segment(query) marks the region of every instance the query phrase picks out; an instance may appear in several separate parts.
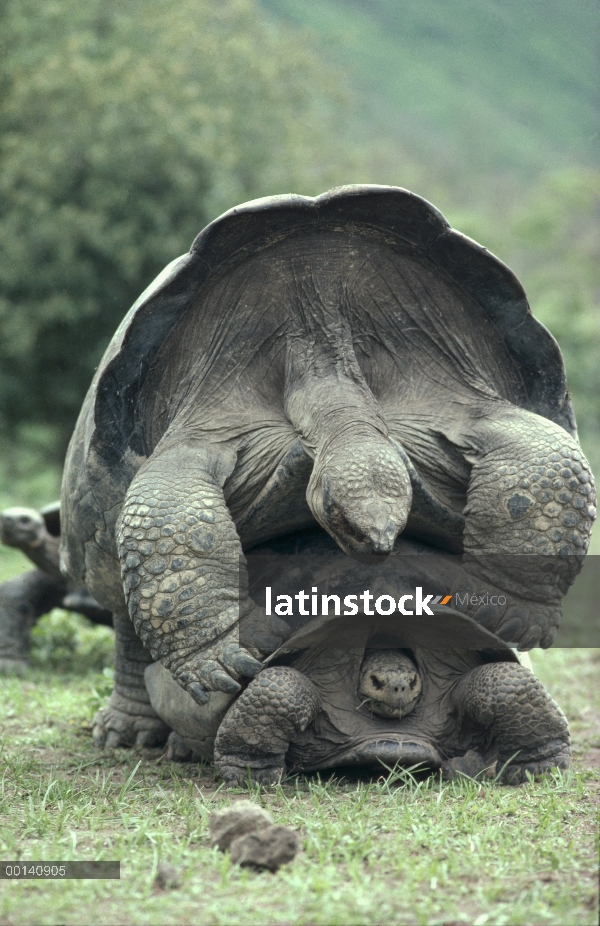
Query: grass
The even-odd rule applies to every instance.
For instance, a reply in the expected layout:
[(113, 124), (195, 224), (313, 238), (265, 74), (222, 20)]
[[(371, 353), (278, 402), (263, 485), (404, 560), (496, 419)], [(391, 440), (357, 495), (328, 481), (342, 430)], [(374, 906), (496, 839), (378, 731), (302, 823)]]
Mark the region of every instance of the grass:
[[(535, 655), (535, 668), (569, 715), (574, 737), (575, 763), (571, 772), (517, 788), (467, 781), (443, 784), (434, 776), (419, 779), (392, 772), (361, 780), (356, 775), (296, 778), (273, 790), (224, 790), (208, 767), (168, 763), (159, 750), (101, 752), (92, 747), (89, 722), (110, 691), (110, 678), (97, 672), (80, 675), (30, 669), (26, 677), (1, 679), (0, 718), (3, 751), (0, 790), (0, 858), (31, 860), (120, 859), (121, 881), (0, 882), (0, 926), (43, 924), (376, 924), (589, 924), (597, 922), (595, 808), (599, 782), (600, 732), (599, 653), (593, 650), (559, 650)], [(277, 822), (296, 827), (304, 848), (295, 861), (275, 875), (239, 869), (209, 845), (207, 821), (211, 810), (248, 795), (269, 809)], [(158, 861), (169, 861), (183, 873), (179, 890), (161, 890), (153, 884)]]

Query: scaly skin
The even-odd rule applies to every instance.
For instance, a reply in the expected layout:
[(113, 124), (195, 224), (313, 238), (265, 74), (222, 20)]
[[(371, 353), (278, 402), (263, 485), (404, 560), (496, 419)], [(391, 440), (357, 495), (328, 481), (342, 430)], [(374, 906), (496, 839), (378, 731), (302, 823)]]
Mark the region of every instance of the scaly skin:
[(356, 424), (336, 434), (336, 438), (326, 442), (319, 449), (307, 491), (307, 500), (316, 519), (347, 554), (386, 554), (392, 551), (397, 535), (404, 529), (410, 508), (412, 489), (407, 470), (395, 447), (377, 429)]
[(566, 769), (570, 764), (571, 751), (568, 724), (562, 712), (538, 679), (524, 666), (513, 663), (494, 663), (475, 668), (458, 684), (453, 697), (459, 715), (483, 728), (479, 750), (489, 762), (495, 758), (502, 782), (509, 784), (518, 784), (526, 781), (528, 773), (535, 777), (554, 768)]
[(315, 717), (319, 707), (319, 697), (316, 687), (308, 678), (293, 668), (278, 666), (266, 668), (254, 679), (229, 710), (221, 724), (215, 742), (214, 762), (219, 775), (230, 784), (243, 784), (249, 776), (254, 781), (264, 784), (276, 784), (285, 773), (285, 754), (294, 735), (304, 731)]
[[(482, 451), (474, 460), (465, 511), (464, 564), (473, 581), (453, 587), (456, 605), (508, 642), (516, 642), (523, 651), (536, 646), (549, 647), (553, 641), (561, 616), (561, 600), (580, 570), (595, 516), (595, 490), (593, 476), (577, 442), (559, 426), (541, 417), (512, 407), (495, 418), (487, 418), (480, 423), (478, 435)], [(504, 606), (463, 603), (465, 592), (469, 595), (503, 595), (508, 599)]]
[(144, 670), (152, 660), (150, 654), (145, 650), (135, 632), (131, 621), (126, 616), (114, 615), (115, 641), (115, 665), (114, 688), (107, 706), (99, 710), (94, 719), (93, 737), (95, 746), (109, 748), (134, 746), (149, 747), (164, 745), (169, 735), (170, 729), (156, 714), (150, 704), (144, 680)]
[(312, 285), (310, 274), (303, 281), (303, 302), (298, 305), (294, 317), (295, 330), (288, 334), (284, 399), (285, 412), (314, 463), (306, 494), (308, 504), (316, 520), (336, 541), (346, 553), (386, 554), (392, 550), (396, 537), (404, 528), (410, 510), (412, 491), (409, 474), (399, 452), (390, 439), (387, 424), (358, 364), (349, 327), (339, 308), (343, 293), (327, 288), (322, 292)]
[[(260, 668), (258, 645), (250, 651), (239, 645), (239, 619), (247, 614), (251, 623), (254, 606), (239, 587), (244, 575), (240, 541), (224, 500), (222, 488), (214, 474), (219, 466), (200, 448), (185, 446), (171, 449), (150, 459), (131, 483), (117, 526), (117, 537), (124, 587), (130, 615), (140, 638), (155, 660), (160, 659), (180, 684), (200, 703), (206, 703), (208, 689), (233, 693), (240, 690), (239, 678), (255, 676)], [(270, 639), (273, 649), (281, 642), (281, 638)]]

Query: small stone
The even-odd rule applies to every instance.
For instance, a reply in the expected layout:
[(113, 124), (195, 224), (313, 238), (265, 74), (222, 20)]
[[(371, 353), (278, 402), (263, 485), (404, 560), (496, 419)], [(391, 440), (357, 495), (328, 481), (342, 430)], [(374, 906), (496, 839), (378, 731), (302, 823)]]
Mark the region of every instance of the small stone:
[(174, 866), (166, 862), (162, 862), (158, 864), (155, 880), (155, 885), (162, 889), (176, 889), (180, 886), (181, 880), (181, 874)]
[(225, 810), (213, 812), (209, 818), (209, 828), (212, 846), (217, 846), (222, 852), (229, 848), (233, 840), (272, 825), (273, 821), (271, 816), (261, 807), (249, 801), (244, 801), (237, 802)]
[(297, 834), (292, 830), (286, 827), (277, 825), (271, 825), (254, 832), (238, 837), (230, 844), (230, 855), (233, 862), (243, 866), (249, 866), (268, 869), (273, 872), (277, 871), (282, 865), (291, 862), (298, 852), (300, 845)]

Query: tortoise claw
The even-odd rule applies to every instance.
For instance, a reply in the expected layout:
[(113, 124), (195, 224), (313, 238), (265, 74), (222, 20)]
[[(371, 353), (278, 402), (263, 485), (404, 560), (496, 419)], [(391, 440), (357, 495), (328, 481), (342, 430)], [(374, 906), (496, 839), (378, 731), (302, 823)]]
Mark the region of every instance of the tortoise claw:
[(202, 665), (198, 674), (201, 684), (210, 691), (219, 690), (230, 694), (234, 694), (241, 690), (241, 686), (228, 673), (224, 671), (220, 664), (215, 659), (209, 659)]
[(243, 649), (234, 645), (226, 647), (220, 659), (225, 669), (231, 670), (239, 676), (253, 678), (262, 668), (261, 663)]
[(521, 620), (517, 617), (513, 617), (503, 623), (496, 632), (497, 636), (504, 641), (508, 643), (519, 640), (523, 625)]
[(278, 636), (274, 636), (266, 633), (255, 633), (252, 638), (252, 643), (262, 654), (269, 655), (275, 651), (282, 644), (282, 638)]
[(194, 682), (187, 688), (192, 697), (199, 705), (203, 705), (207, 703), (209, 699), (209, 693), (203, 686), (196, 682)]
[(539, 646), (541, 634), (542, 633), (541, 628), (537, 625), (533, 625), (520, 639), (518, 649), (520, 652), (528, 650)]
[(230, 694), (235, 694), (241, 690), (241, 685), (233, 679), (227, 673), (220, 669), (216, 669), (211, 672), (210, 677), (211, 682), (215, 689)]
[(541, 648), (545, 649), (549, 648), (552, 644), (556, 635), (557, 630), (557, 626), (552, 626), (543, 634), (540, 640), (539, 644)]

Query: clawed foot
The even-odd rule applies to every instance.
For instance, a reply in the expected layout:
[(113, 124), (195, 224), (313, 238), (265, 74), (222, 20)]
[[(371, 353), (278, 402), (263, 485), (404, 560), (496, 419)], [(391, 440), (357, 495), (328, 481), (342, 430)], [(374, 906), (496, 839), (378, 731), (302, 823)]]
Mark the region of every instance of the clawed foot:
[(537, 778), (556, 769), (565, 770), (571, 766), (571, 748), (565, 744), (560, 751), (551, 756), (522, 762), (512, 761), (503, 767), (498, 763), (500, 774), (500, 780), (503, 784), (518, 785), (525, 783), (529, 777)]
[(136, 747), (150, 747), (161, 746), (166, 742), (170, 732), (169, 728), (152, 710), (148, 704), (129, 700), (113, 691), (108, 705), (97, 712), (94, 719), (93, 735), (94, 745), (99, 748)]
[(193, 750), (189, 747), (181, 736), (174, 731), (172, 731), (169, 736), (167, 742), (166, 760), (170, 761), (182, 763), (193, 761)]
[(477, 578), (468, 576), (457, 581), (452, 590), (454, 607), (470, 616), (480, 624), (511, 645), (516, 644), (521, 652), (536, 647), (548, 648), (552, 643), (561, 620), (561, 607), (557, 604), (545, 604), (537, 601), (524, 599), (508, 593), (501, 588), (484, 582)]
[(199, 705), (207, 703), (210, 691), (220, 691), (230, 694), (237, 694), (241, 689), (240, 680), (254, 678), (262, 668), (262, 659), (276, 650), (289, 634), (289, 626), (278, 618), (269, 618), (254, 606), (229, 633), (220, 638), (218, 642), (192, 655), (171, 672), (177, 682), (186, 689)]
[(242, 756), (220, 756), (215, 752), (215, 767), (220, 777), (228, 784), (232, 786), (244, 786), (249, 780), (266, 786), (276, 785), (285, 775), (286, 769), (283, 757), (273, 756), (261, 760), (254, 756), (246, 758)]

